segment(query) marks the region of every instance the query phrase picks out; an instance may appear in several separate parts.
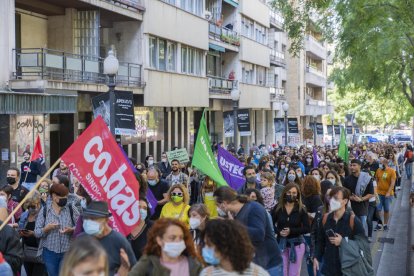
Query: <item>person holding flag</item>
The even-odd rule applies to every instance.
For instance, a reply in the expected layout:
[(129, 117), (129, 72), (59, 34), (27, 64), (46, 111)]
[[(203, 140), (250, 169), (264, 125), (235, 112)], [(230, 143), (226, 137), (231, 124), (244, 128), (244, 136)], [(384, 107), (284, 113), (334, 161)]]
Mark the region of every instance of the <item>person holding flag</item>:
[(37, 179), (37, 176), (41, 174), (40, 168), (40, 164), (36, 161), (33, 161), (33, 157), (31, 160), (31, 153), (27, 151), (26, 150), (23, 154), (24, 160), (25, 161), (21, 163), (21, 172), (20, 183), (23, 187), (29, 191), (33, 188), (36, 183)]

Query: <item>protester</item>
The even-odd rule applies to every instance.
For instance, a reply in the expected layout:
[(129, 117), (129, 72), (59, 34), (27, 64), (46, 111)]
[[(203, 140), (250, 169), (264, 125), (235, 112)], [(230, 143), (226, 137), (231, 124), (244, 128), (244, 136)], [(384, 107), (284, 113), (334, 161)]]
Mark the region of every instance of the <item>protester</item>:
[(262, 195), (260, 191), (256, 189), (246, 189), (245, 194), (248, 198), (249, 200), (258, 202), (260, 204), (263, 206), (264, 206), (264, 200)]
[(139, 202), (140, 220), (139, 224), (137, 224), (127, 238), (129, 241), (137, 261), (142, 256), (143, 250), (147, 243), (147, 235), (153, 224), (153, 223), (150, 219), (150, 210), (146, 197), (140, 196)]
[(0, 189), (0, 197), (4, 197), (3, 198), (7, 203), (7, 210), (9, 214), (13, 212), (16, 208), (18, 209), (16, 212), (9, 222), (10, 226), (14, 227), (15, 229), (18, 225), (18, 222), (22, 213), (22, 209), (20, 207), (18, 208), (17, 207), (19, 204), (12, 199), (13, 189), (10, 185), (8, 185), (1, 188)]
[(76, 222), (79, 216), (78, 210), (67, 204), (69, 191), (67, 187), (61, 184), (53, 184), (50, 191), (51, 200), (46, 203), (46, 205), (42, 207), (36, 220), (34, 233), (36, 238), (40, 239), (39, 248), (39, 255), (42, 254), (43, 260), (49, 275), (58, 275), (59, 273), (61, 263), (65, 252), (69, 250), (70, 243)]
[(40, 164), (36, 161), (30, 161), (31, 153), (27, 151), (26, 150), (23, 154), (24, 161), (21, 164), (21, 174), (20, 183), (23, 187), (29, 191), (35, 186), (37, 180), (37, 176), (40, 175)]
[(52, 181), (49, 179), (44, 179), (40, 184), (38, 190), (41, 196), (41, 202), (42, 206), (45, 206), (46, 204), (47, 199), (49, 195), (49, 191), (52, 184)]
[(285, 186), (290, 183), (296, 183), (300, 188), (302, 185), (302, 183), (300, 179), (297, 175), (296, 170), (292, 168), (290, 168), (287, 173), (287, 175), (283, 183), (284, 187)]
[(179, 160), (175, 159), (174, 158), (171, 162), (171, 172), (166, 178), (166, 180), (170, 187), (176, 184), (181, 184), (185, 186), (187, 190), (188, 188), (189, 182), (189, 178), (186, 174), (181, 172), (181, 165)]
[(9, 185), (13, 188), (12, 199), (13, 201), (21, 203), (20, 202), (23, 197), (24, 199), (25, 194), (27, 190), (23, 189), (20, 183), (20, 172), (17, 168), (11, 167), (7, 172), (7, 176), (6, 180), (8, 185)]
[[(22, 246), (20, 242), (18, 233), (10, 226), (6, 224), (0, 232), (0, 253), (2, 253), (4, 259), (8, 263), (12, 270), (14, 275), (18, 275), (20, 273), (23, 257), (23, 253)], [(4, 223), (0, 220), (0, 224)], [(0, 208), (1, 210), (1, 205)]]
[(177, 219), (171, 219), (161, 218), (155, 222), (148, 234), (148, 242), (144, 250), (144, 254), (135, 266), (134, 265), (128, 275), (133, 276), (149, 275), (158, 276), (170, 275), (173, 276), (198, 276), (203, 268), (199, 261), (191, 235), (186, 225)]
[(388, 225), (390, 208), (394, 192), (394, 188), (397, 178), (395, 170), (388, 166), (388, 161), (386, 158), (380, 157), (379, 171), (378, 169), (375, 176), (377, 184), (377, 191), (379, 199), (379, 203), (377, 208), (380, 213), (384, 209), (384, 221), (383, 228), (385, 231), (389, 229)]
[(206, 223), (210, 218), (210, 216), (208, 208), (203, 204), (193, 204), (189, 210), (189, 219), (190, 231), (192, 235), (193, 239), (194, 242), (196, 246), (200, 245), (202, 243), (201, 236), (201, 231), (203, 231), (205, 227)]
[(238, 221), (226, 220), (211, 220), (206, 223), (205, 229), (202, 233), (202, 238), (204, 242), (204, 246), (202, 249), (202, 255), (205, 262), (210, 265), (203, 270), (200, 275), (202, 276), (215, 275), (258, 275), (262, 276), (269, 275), (267, 271), (253, 262), (254, 250), (255, 249), (250, 240), (247, 232), (243, 226)]
[(168, 194), (168, 201), (163, 207), (161, 213), (160, 218), (172, 218), (177, 219), (183, 222), (188, 225), (189, 223), (188, 210), (190, 209), (189, 202), (189, 196), (187, 190), (185, 186), (181, 184), (175, 184), (170, 187)]
[(172, 170), (171, 166), (168, 161), (168, 158), (166, 152), (162, 152), (161, 156), (161, 160), (157, 165), (158, 168), (161, 172), (162, 173), (160, 178), (162, 179), (166, 179), (169, 174), (170, 176), (170, 174)]
[[(315, 273), (321, 269), (322, 275), (342, 275), (340, 258), (339, 253), (339, 247), (344, 240), (345, 239), (354, 239), (357, 235), (365, 237), (365, 232), (360, 219), (345, 209), (350, 199), (350, 194), (349, 190), (343, 187), (336, 186), (332, 188), (329, 194), (330, 200), (330, 209), (331, 213), (324, 215), (321, 225), (317, 231), (317, 237), (315, 247), (315, 255), (313, 259), (314, 273)], [(323, 268), (319, 264), (319, 260), (323, 259)], [(358, 161), (358, 159), (353, 159)]]
[(11, 267), (10, 266), (4, 258), (2, 253), (0, 251), (0, 275), (5, 276), (13, 276), (13, 272)]
[(306, 210), (303, 205), (300, 187), (294, 183), (290, 183), (285, 186), (280, 199), (276, 208), (272, 214), (272, 218), (275, 226), (275, 231), (277, 234), (277, 239), (282, 252), (283, 264), (283, 274), (291, 276), (300, 274), (302, 262), (305, 253), (306, 243), (303, 235), (310, 232), (310, 228), (308, 216)]
[(245, 166), (243, 170), (243, 177), (244, 175), (246, 181), (245, 184), (240, 187), (237, 192), (240, 194), (245, 194), (246, 189), (255, 189), (260, 190), (260, 188), (261, 188), (259, 183), (257, 183), (257, 176), (256, 171), (254, 167), (250, 165), (246, 166)]
[(63, 160), (61, 160), (58, 168), (55, 170), (54, 171), (52, 175), (52, 179), (55, 177), (62, 175), (67, 177), (71, 186), (69, 187), (69, 191), (72, 192), (74, 192), (74, 187), (72, 186), (74, 181), (74, 179), (73, 175)]
[(6, 199), (5, 201), (4, 197), (0, 197), (0, 221), (5, 221), (7, 218), (8, 217), (7, 204)]
[(342, 183), (340, 177), (336, 171), (332, 170), (331, 170), (326, 173), (325, 179), (329, 181), (335, 186), (342, 186)]
[(278, 167), (276, 175), (276, 181), (278, 184), (282, 184), (286, 176), (288, 168), (287, 169), (286, 162), (282, 159), (281, 159), (278, 164)]
[[(61, 270), (59, 276), (67, 276), (90, 275), (109, 276), (108, 256), (105, 250), (99, 242), (95, 238), (85, 235), (84, 236), (77, 238), (72, 244), (69, 251), (65, 254)], [(123, 272), (122, 271), (117, 275), (122, 276), (127, 275), (127, 271)]]
[(262, 190), (261, 188), (260, 192), (263, 198), (264, 208), (265, 206), (266, 211), (271, 212), (275, 206), (276, 205), (275, 194), (275, 189), (273, 186), (274, 181), (274, 177), (270, 172), (266, 172), (261, 174), (261, 184)]
[(231, 219), (239, 220), (247, 229), (251, 240), (255, 248), (255, 253), (254, 262), (267, 270), (270, 275), (282, 275), (282, 260), (280, 251), (267, 213), (263, 206), (256, 202), (252, 201), (248, 201), (246, 195), (238, 195), (234, 190), (229, 187), (223, 186), (216, 190), (214, 194), (220, 215), (226, 215)]
[(24, 204), (26, 211), (22, 213), (21, 218), (19, 222), (19, 233), (22, 238), (22, 243), (23, 247), (24, 259), (23, 257), (25, 271), (28, 276), (40, 276), (47, 275), (45, 266), (44, 265), (41, 256), (36, 256), (39, 248), (39, 239), (36, 238), (34, 233), (36, 221), (40, 210), (42, 206), (40, 193), (35, 192), (31, 198), (27, 199)]
[(411, 180), (412, 174), (412, 167), (414, 160), (413, 148), (411, 145), (407, 144), (406, 146), (406, 150), (404, 154), (404, 163), (407, 179)]
[(168, 201), (168, 192), (169, 188), (168, 183), (161, 180), (159, 171), (153, 168), (152, 168), (148, 171), (147, 176), (147, 178), (148, 186), (156, 200), (157, 200), (157, 205), (154, 212), (151, 217), (152, 220), (155, 220), (159, 218), (163, 207)]
[(145, 165), (147, 169), (149, 169), (153, 167), (154, 167), (154, 157), (151, 155), (147, 155), (145, 159)]

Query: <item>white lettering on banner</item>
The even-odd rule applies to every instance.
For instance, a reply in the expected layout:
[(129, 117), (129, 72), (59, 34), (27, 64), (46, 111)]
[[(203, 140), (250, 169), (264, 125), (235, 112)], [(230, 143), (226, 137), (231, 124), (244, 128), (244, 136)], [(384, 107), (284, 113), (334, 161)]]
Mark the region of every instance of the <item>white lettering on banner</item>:
[(201, 137), (201, 138), (200, 140), (203, 146), (205, 153), (206, 151), (206, 156), (208, 157), (211, 164), (213, 165), (213, 161), (207, 151), (207, 147), (206, 142), (204, 138), (205, 137)]
[(227, 168), (230, 173), (241, 176), (242, 178), (243, 174), (243, 167), (241, 167), (232, 163), (229, 162), (222, 157), (221, 156), (219, 161), (222, 167)]
[[(112, 158), (110, 154), (106, 151), (102, 152), (103, 148), (103, 142), (100, 136), (95, 136), (87, 143), (84, 149), (83, 156), (88, 163), (93, 163), (93, 176), (88, 172), (87, 179), (93, 190), (95, 191), (94, 185), (98, 189), (94, 180), (94, 177), (101, 178), (99, 182), (106, 193), (106, 196), (110, 203), (111, 209), (116, 212), (118, 216), (122, 216), (123, 223), (128, 226), (134, 226), (139, 220), (139, 203), (135, 197), (134, 192), (128, 187), (123, 173), (127, 170), (127, 165), (124, 163), (120, 165), (116, 172), (109, 176), (105, 175), (110, 165)], [(126, 210), (130, 207), (130, 211)], [(98, 157), (95, 156), (99, 153)]]

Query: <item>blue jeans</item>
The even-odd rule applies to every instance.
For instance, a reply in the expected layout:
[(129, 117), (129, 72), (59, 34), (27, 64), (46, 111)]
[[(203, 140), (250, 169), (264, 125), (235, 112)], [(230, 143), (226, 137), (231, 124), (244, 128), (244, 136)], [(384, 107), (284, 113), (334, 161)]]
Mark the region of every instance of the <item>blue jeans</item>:
[(365, 233), (365, 236), (367, 236), (368, 232), (367, 217), (368, 216), (356, 216), (359, 218), (363, 225)]
[(281, 264), (275, 267), (273, 267), (267, 270), (267, 271), (270, 275), (271, 276), (283, 276), (283, 261)]
[[(313, 262), (308, 260), (308, 258), (311, 256), (304, 256), (306, 257), (306, 261), (307, 265), (308, 276), (314, 276), (313, 267)], [(314, 250), (314, 248), (311, 248), (311, 237), (306, 235), (304, 235), (304, 238), (306, 242), (311, 250)], [(321, 273), (319, 269), (316, 276), (321, 276)], [(321, 268), (321, 263), (320, 266)]]
[(64, 253), (58, 253), (51, 251), (46, 248), (43, 248), (43, 252), (42, 256), (49, 276), (58, 276), (63, 258), (64, 257)]
[(383, 211), (381, 210), (384, 209), (384, 212), (389, 212), (392, 200), (392, 196), (387, 197), (383, 195), (378, 195), (379, 197), (379, 202), (377, 206), (377, 210), (379, 211)]
[(412, 163), (406, 163), (405, 166), (406, 173), (407, 177), (407, 179), (411, 181), (412, 171)]

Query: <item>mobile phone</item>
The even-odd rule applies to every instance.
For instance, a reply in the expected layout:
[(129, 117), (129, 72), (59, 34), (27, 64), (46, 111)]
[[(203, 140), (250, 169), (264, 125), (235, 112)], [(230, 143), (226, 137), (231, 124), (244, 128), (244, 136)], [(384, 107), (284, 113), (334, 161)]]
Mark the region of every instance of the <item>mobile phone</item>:
[(327, 231), (326, 229), (326, 235), (329, 237), (335, 237), (335, 233), (332, 229), (328, 229)]

